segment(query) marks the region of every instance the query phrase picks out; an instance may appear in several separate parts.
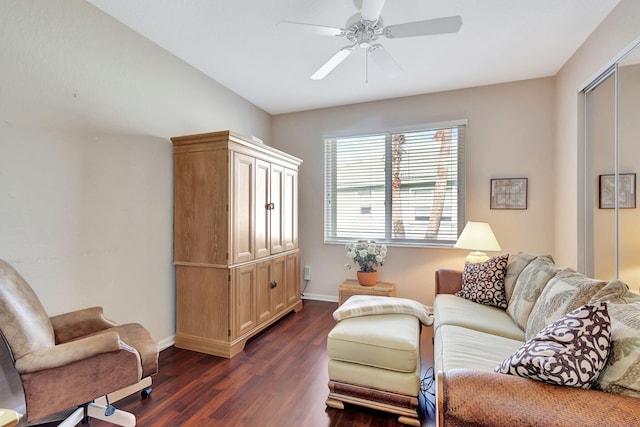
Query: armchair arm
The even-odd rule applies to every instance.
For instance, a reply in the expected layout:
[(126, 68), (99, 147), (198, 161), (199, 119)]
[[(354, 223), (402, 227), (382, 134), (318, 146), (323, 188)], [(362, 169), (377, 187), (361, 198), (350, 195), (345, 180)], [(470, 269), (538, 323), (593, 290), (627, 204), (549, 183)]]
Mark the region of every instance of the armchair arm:
[(445, 268), (436, 270), (435, 275), (435, 294), (453, 294), (457, 292), (462, 289), (462, 271), (460, 270), (450, 269)]
[(478, 426), (607, 426), (627, 426), (640, 419), (640, 399), (596, 390), (552, 385), (525, 378), (491, 372), (458, 369), (438, 373), (437, 407), (439, 412), (440, 425), (449, 426), (473, 425)]
[(61, 344), (51, 347), (31, 352), (16, 360), (15, 366), (20, 374), (26, 374), (56, 368), (86, 359), (104, 353), (112, 352), (124, 349), (136, 352), (120, 340), (119, 334), (115, 331), (109, 331), (104, 333)]
[(50, 319), (54, 330), (56, 343), (65, 343), (76, 338), (94, 333), (117, 325), (103, 316), (103, 307), (92, 307), (51, 317)]

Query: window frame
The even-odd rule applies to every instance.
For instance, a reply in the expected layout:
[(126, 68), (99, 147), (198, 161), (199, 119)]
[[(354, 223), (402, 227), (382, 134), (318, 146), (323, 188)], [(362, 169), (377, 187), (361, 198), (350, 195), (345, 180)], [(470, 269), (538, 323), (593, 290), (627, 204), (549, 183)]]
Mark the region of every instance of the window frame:
[[(457, 167), (456, 174), (458, 195), (457, 199), (456, 238), (461, 232), (465, 224), (466, 190), (466, 166), (465, 162), (466, 140), (466, 128), (469, 122), (465, 119), (446, 121), (398, 128), (391, 128), (361, 132), (347, 131), (323, 134), (324, 153), (323, 157), (324, 177), (323, 185), (324, 195), (323, 224), (324, 244), (344, 244), (360, 239), (372, 240), (372, 236), (344, 237), (336, 237), (337, 214), (335, 206), (337, 195), (335, 175), (329, 182), (328, 174), (334, 173), (337, 155), (335, 150), (332, 154), (332, 163), (328, 164), (327, 144), (329, 140), (366, 137), (372, 137), (376, 135), (385, 135), (385, 174), (384, 183), (385, 224), (384, 239), (373, 239), (378, 242), (391, 246), (424, 247), (438, 248), (447, 247), (453, 247), (455, 240), (440, 240), (401, 238), (393, 238), (392, 191), (392, 150), (391, 135), (395, 134), (435, 130), (445, 128), (456, 128), (464, 130), (462, 136), (457, 139)], [(326, 188), (331, 181), (332, 189)]]

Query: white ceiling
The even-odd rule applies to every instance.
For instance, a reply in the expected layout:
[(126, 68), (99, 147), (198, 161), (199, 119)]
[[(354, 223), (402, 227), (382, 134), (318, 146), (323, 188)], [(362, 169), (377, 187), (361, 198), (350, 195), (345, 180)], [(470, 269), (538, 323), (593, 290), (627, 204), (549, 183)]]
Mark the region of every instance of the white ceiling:
[(308, 78), (339, 49), (349, 44), (347, 39), (288, 31), (277, 27), (278, 21), (287, 20), (344, 28), (347, 19), (358, 11), (351, 0), (86, 0), (121, 22), (271, 114), (297, 111), (555, 75), (575, 51), (617, 4), (618, 0), (387, 0), (381, 14), (386, 25), (457, 15), (462, 16), (463, 24), (459, 33), (442, 35), (379, 40), (404, 71), (398, 76), (389, 79), (372, 63), (369, 67), (368, 82), (365, 81), (365, 51), (356, 51), (323, 80), (314, 82)]

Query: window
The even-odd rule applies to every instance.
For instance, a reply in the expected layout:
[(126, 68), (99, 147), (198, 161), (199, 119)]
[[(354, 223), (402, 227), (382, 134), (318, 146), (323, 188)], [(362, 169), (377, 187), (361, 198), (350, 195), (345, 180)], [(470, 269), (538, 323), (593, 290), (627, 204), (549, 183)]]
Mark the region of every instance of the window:
[(454, 244), (464, 223), (464, 133), (466, 121), (429, 126), (416, 130), (330, 138), (325, 140), (325, 242), (345, 242), (360, 239), (368, 239), (402, 245), (445, 245)]

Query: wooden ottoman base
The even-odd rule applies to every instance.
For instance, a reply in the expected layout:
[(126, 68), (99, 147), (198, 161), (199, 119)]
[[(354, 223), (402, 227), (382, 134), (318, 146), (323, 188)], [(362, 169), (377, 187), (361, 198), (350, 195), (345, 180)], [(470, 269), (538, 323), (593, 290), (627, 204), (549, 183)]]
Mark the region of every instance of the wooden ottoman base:
[(377, 410), (398, 414), (400, 423), (419, 427), (421, 425), (419, 420), (418, 409), (419, 402), (417, 396), (409, 396), (367, 387), (330, 380), (328, 384), (329, 390), (329, 395), (326, 402), (327, 406), (338, 409), (344, 409), (344, 403), (357, 405)]

